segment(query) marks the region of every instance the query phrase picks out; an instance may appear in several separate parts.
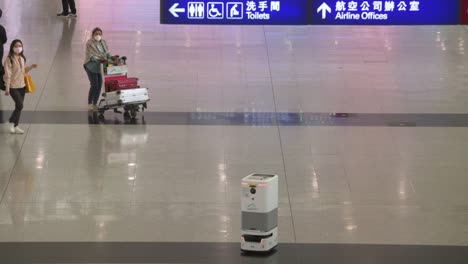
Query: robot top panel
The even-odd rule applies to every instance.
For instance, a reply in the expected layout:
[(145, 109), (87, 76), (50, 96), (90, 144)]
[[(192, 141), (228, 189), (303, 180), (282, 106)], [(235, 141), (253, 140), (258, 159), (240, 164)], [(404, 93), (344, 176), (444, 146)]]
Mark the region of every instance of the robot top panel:
[(276, 177), (278, 176), (276, 175), (270, 174), (266, 174), (256, 173), (248, 176), (243, 179), (244, 181), (261, 182), (266, 182), (270, 181)]

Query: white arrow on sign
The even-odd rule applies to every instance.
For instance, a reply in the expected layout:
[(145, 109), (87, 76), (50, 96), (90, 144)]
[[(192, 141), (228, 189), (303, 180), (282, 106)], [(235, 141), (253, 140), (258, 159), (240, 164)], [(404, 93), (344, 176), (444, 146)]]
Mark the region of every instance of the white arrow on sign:
[(328, 6), (325, 2), (321, 4), (317, 10), (317, 13), (322, 12), (322, 19), (326, 19), (327, 12), (331, 13), (331, 10), (330, 6)]
[(179, 5), (179, 3), (175, 3), (174, 6), (173, 4), (169, 10), (169, 11), (174, 17), (178, 17), (180, 16), (176, 13), (178, 12), (185, 12), (185, 8), (177, 8)]

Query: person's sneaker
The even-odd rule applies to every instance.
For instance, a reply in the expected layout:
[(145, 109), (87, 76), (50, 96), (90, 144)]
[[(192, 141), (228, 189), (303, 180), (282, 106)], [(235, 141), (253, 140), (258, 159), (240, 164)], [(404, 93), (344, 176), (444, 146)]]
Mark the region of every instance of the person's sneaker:
[(76, 18), (77, 16), (77, 14), (75, 13), (71, 13), (67, 16)]
[(8, 123), (9, 128), (10, 132), (10, 133), (14, 134), (15, 132), (15, 127), (13, 123)]
[(69, 14), (66, 14), (62, 12), (62, 13), (57, 14), (58, 17), (69, 17)]
[(88, 111), (93, 111), (94, 110), (94, 106), (91, 104), (89, 104), (88, 107)]
[(14, 128), (14, 132), (17, 134), (24, 134), (24, 131), (17, 126), (15, 127)]
[(97, 105), (93, 105), (93, 110), (91, 111), (98, 112), (99, 111), (99, 107)]

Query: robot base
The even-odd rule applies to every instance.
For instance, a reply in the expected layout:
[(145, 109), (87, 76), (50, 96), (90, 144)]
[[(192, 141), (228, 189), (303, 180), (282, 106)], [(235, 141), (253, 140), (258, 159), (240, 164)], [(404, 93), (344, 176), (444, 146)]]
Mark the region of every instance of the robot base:
[(252, 230), (241, 230), (242, 235), (241, 240), (241, 251), (267, 252), (275, 248), (278, 244), (278, 229), (277, 227), (267, 232), (264, 232)]

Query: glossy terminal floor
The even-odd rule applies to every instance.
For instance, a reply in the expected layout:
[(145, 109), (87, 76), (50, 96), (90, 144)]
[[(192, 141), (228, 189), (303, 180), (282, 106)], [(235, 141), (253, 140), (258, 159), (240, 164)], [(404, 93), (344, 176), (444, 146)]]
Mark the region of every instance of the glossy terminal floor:
[[(40, 64), (32, 74), (37, 86), (37, 93), (27, 95), (22, 125), (27, 134), (11, 136), (3, 125), (0, 134), (0, 242), (0, 263), (468, 263), (468, 59), (465, 49), (468, 32), (464, 26), (348, 27), (192, 26), (159, 25), (159, 4), (156, 0), (110, 1), (78, 0), (78, 19), (56, 18), (60, 1), (40, 0), (1, 0), (0, 5), (5, 14), (0, 21), (7, 29), (9, 39), (23, 39), (28, 62)], [(101, 27), (113, 53), (127, 56), (131, 75), (139, 77), (142, 85), (150, 88), (151, 98), (148, 111), (132, 122), (110, 111), (102, 118), (88, 114), (86, 104), (88, 81), (82, 66), (85, 42), (94, 26)], [(280, 178), (280, 244), (275, 254), (257, 257), (241, 256), (239, 252), (240, 222), (240, 179), (253, 172), (276, 173)], [(12, 99), (1, 95), (0, 100), (0, 120), (6, 121), (13, 107)]]

